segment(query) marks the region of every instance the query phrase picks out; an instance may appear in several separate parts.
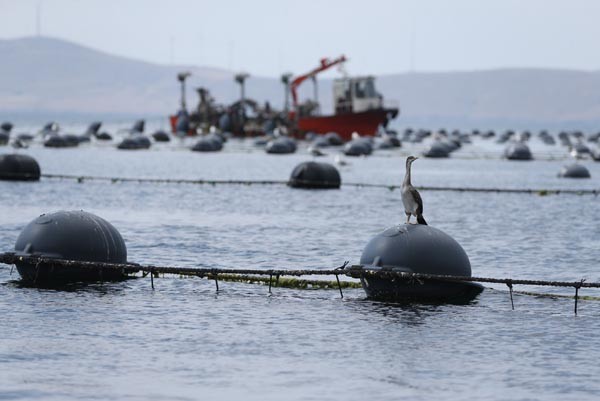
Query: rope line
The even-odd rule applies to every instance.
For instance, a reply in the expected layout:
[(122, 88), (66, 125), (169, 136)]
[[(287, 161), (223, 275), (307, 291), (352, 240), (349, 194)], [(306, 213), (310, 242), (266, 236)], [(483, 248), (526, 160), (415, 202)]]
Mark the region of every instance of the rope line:
[[(127, 183), (135, 182), (140, 183), (167, 184), (223, 185), (288, 185), (290, 181), (284, 180), (225, 180), (191, 179), (151, 178), (117, 177), (82, 175), (52, 174), (42, 174), (41, 177), (49, 179), (70, 179), (75, 180), (80, 183), (87, 181), (108, 181), (112, 183), (122, 182)], [(532, 194), (545, 195), (557, 195), (561, 194), (582, 195), (593, 195), (598, 196), (600, 193), (600, 189), (546, 189), (496, 188), (474, 187), (456, 187), (434, 186), (418, 186), (417, 189), (427, 191), (442, 191), (465, 192), (492, 193)], [(341, 184), (342, 186), (360, 188), (379, 188), (386, 189), (393, 191), (401, 188), (401, 185), (362, 183), (350, 182)], [(314, 182), (306, 180), (294, 180), (299, 183), (314, 184)]]
[(170, 274), (204, 276), (213, 276), (221, 274), (231, 274), (277, 276), (301, 276), (305, 275), (324, 276), (333, 276), (344, 275), (354, 278), (368, 277), (395, 278), (410, 280), (437, 280), (455, 282), (470, 282), (521, 285), (582, 288), (600, 288), (600, 282), (588, 282), (584, 280), (574, 281), (556, 281), (506, 278), (505, 279), (473, 276), (458, 276), (417, 273), (389, 270), (368, 270), (369, 266), (357, 265), (332, 269), (236, 269), (183, 267), (148, 265), (143, 265), (132, 263), (115, 263), (80, 261), (74, 260), (58, 259), (41, 256), (18, 256), (14, 252), (0, 253), (0, 263), (11, 265), (17, 263), (35, 264), (39, 268), (45, 265), (89, 269), (108, 269), (119, 270), (125, 273), (150, 273), (151, 277), (157, 274)]
[[(217, 293), (219, 290), (219, 275), (226, 280), (233, 281), (236, 277), (246, 280), (251, 276), (269, 276), (260, 280), (268, 283), (270, 295), (272, 288), (272, 280), (274, 275), (278, 284), (280, 276), (301, 276), (305, 275), (322, 276), (335, 276), (341, 299), (344, 297), (339, 275), (345, 275), (349, 277), (361, 279), (370, 277), (387, 278), (391, 280), (402, 280), (412, 284), (424, 284), (425, 280), (456, 282), (501, 283), (509, 286), (511, 307), (514, 311), (513, 284), (524, 285), (560, 287), (570, 287), (575, 288), (574, 303), (574, 314), (578, 315), (579, 288), (600, 288), (600, 282), (585, 282), (585, 278), (575, 282), (520, 279), (504, 279), (470, 276), (454, 276), (417, 273), (389, 270), (370, 270), (369, 266), (357, 265), (347, 266), (348, 262), (334, 269), (233, 269), (211, 268), (196, 268), (165, 266), (143, 265), (132, 263), (107, 263), (57, 259), (40, 256), (20, 256), (12, 252), (0, 253), (0, 263), (11, 265), (22, 263), (35, 265), (35, 284), (41, 269), (48, 268), (53, 272), (56, 266), (81, 269), (99, 270), (101, 279), (103, 270), (108, 269), (120, 271), (123, 275), (142, 272), (142, 278), (149, 274), (151, 279), (151, 287), (154, 291), (154, 276), (159, 277), (159, 273), (203, 277), (214, 279)], [(319, 280), (312, 280), (325, 288), (329, 287), (326, 282)]]

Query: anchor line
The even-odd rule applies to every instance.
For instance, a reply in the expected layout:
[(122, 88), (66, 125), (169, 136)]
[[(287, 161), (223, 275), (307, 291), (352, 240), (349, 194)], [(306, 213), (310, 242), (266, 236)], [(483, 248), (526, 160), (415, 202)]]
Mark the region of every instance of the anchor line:
[(505, 278), (496, 278), (472, 276), (460, 276), (414, 273), (389, 270), (369, 270), (369, 266), (361, 265), (354, 265), (343, 268), (325, 269), (259, 269), (237, 268), (201, 268), (168, 266), (146, 265), (131, 263), (115, 263), (83, 261), (51, 258), (42, 256), (30, 256), (18, 255), (13, 252), (0, 253), (0, 264), (13, 265), (19, 263), (35, 265), (40, 268), (56, 266), (87, 269), (119, 270), (125, 273), (144, 273), (153, 275), (160, 274), (190, 275), (204, 277), (215, 277), (219, 275), (228, 274), (274, 276), (336, 276), (343, 275), (353, 278), (373, 277), (412, 280), (436, 280), (452, 282), (466, 282), (493, 283), (511, 285), (543, 286), (558, 287), (569, 287), (577, 289), (586, 288), (600, 288), (600, 282), (588, 282), (584, 280), (574, 281), (559, 281)]
[[(49, 179), (70, 179), (75, 180), (80, 183), (87, 181), (108, 181), (112, 183), (140, 183), (163, 184), (184, 184), (207, 185), (288, 185), (290, 181), (282, 180), (220, 180), (198, 179), (188, 179), (129, 177), (115, 177), (83, 175), (53, 174), (41, 174), (41, 177)], [(494, 193), (529, 194), (546, 195), (558, 195), (562, 194), (577, 195), (592, 195), (596, 196), (600, 194), (600, 189), (563, 189), (523, 188), (501, 188), (467, 187), (425, 186), (418, 186), (417, 189), (427, 191), (444, 191), (461, 192)], [(385, 184), (363, 183), (352, 182), (346, 183), (342, 182), (341, 185), (346, 187), (363, 188), (378, 188), (392, 190), (400, 189), (401, 185)], [(295, 182), (302, 184), (315, 184), (308, 180), (294, 179)]]

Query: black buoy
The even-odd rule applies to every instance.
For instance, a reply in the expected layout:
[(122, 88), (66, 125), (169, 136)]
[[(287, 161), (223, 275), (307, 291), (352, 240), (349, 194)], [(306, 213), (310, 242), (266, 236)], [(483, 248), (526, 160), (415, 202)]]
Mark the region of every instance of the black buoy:
[(532, 160), (533, 157), (529, 148), (525, 143), (520, 142), (516, 142), (509, 145), (506, 149), (504, 154), (505, 154), (506, 159), (511, 160), (516, 160), (525, 161)]
[(295, 152), (297, 148), (295, 141), (289, 138), (285, 137), (280, 137), (272, 140), (268, 142), (265, 148), (266, 153), (271, 154), (290, 154)]
[(26, 142), (33, 141), (34, 137), (33, 135), (25, 133), (22, 133), (17, 135), (17, 140), (24, 141)]
[(7, 154), (3, 155), (0, 155), (0, 180), (23, 181), (38, 181), (40, 178), (40, 167), (36, 160), (30, 156), (23, 154)]
[(315, 148), (326, 148), (330, 146), (332, 146), (328, 139), (326, 137), (322, 136), (318, 136), (312, 140), (311, 146)]
[(149, 149), (151, 146), (151, 142), (149, 138), (145, 136), (141, 135), (135, 135), (124, 139), (117, 147), (118, 149), (125, 150), (130, 150)]
[(559, 177), (564, 178), (591, 178), (591, 174), (587, 168), (580, 164), (574, 163), (563, 167), (558, 174)]
[(448, 158), (450, 154), (450, 149), (445, 144), (440, 141), (435, 141), (423, 152), (423, 156), (429, 158)]
[(397, 135), (388, 134), (384, 136), (384, 140), (388, 142), (393, 146), (391, 147), (402, 147), (402, 144), (400, 140), (397, 136)]
[(380, 137), (375, 140), (375, 146), (379, 149), (390, 149), (401, 146), (401, 142), (400, 141), (397, 137), (389, 135), (386, 134), (381, 137)]
[(3, 132), (9, 133), (11, 132), (14, 126), (11, 122), (3, 122), (0, 126), (0, 131), (5, 131)]
[(371, 154), (373, 149), (371, 144), (367, 140), (359, 139), (355, 139), (345, 144), (343, 152), (346, 156), (366, 156)]
[(324, 138), (328, 141), (331, 146), (340, 146), (344, 143), (342, 139), (338, 133), (334, 132), (330, 132), (325, 134)]
[(65, 134), (63, 136), (66, 142), (68, 143), (69, 147), (75, 147), (79, 145), (81, 143), (86, 141), (83, 136), (79, 135), (71, 134)]
[[(471, 276), (471, 266), (468, 256), (461, 246), (451, 237), (440, 230), (428, 225), (404, 224), (388, 228), (369, 241), (362, 254), (360, 262), (364, 271), (393, 271), (436, 275)], [(418, 281), (414, 280), (410, 281), (390, 278), (362, 276), (361, 281), (368, 298), (374, 299), (401, 302), (412, 301), (459, 302), (468, 302), (484, 289), (481, 285), (469, 282), (455, 282), (427, 279)]]
[[(15, 245), (16, 254), (22, 256), (41, 256), (50, 258), (83, 261), (114, 263), (127, 263), (127, 251), (124, 241), (117, 229), (105, 220), (93, 214), (82, 211), (61, 211), (53, 213), (41, 215), (26, 226), (19, 235)], [(37, 284), (52, 282), (105, 281), (126, 278), (121, 270), (109, 269), (74, 267), (66, 267), (50, 264), (40, 264), (16, 263), (17, 268), (23, 280)]]
[(204, 152), (214, 152), (222, 150), (223, 146), (223, 142), (221, 138), (215, 134), (211, 134), (198, 140), (198, 142), (192, 147), (191, 151)]
[(341, 178), (337, 169), (332, 164), (309, 161), (311, 162), (304, 162), (295, 167), (291, 174), (291, 175), (288, 185), (294, 188), (315, 189), (336, 189), (340, 188), (341, 182)]
[(95, 136), (97, 140), (104, 141), (108, 141), (112, 140), (112, 136), (109, 133), (104, 131), (105, 132), (101, 132), (94, 135)]
[(70, 136), (64, 135), (49, 135), (47, 140), (46, 138), (44, 143), (44, 147), (57, 148), (63, 148), (74, 147), (78, 146), (79, 142), (77, 139)]
[(170, 140), (170, 136), (163, 130), (158, 130), (152, 134), (152, 136), (156, 142), (169, 142)]

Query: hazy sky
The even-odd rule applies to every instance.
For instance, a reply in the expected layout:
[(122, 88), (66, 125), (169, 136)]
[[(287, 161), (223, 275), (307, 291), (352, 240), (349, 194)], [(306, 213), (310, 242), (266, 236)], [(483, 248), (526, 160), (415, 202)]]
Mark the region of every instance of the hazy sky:
[(378, 74), (417, 71), (475, 70), (506, 67), (548, 67), (592, 70), (600, 69), (600, 54), (598, 40), (600, 36), (600, 0), (374, 0), (214, 0), (0, 0), (0, 39), (36, 35), (36, 8), (40, 9), (41, 34), (70, 40), (111, 53), (159, 63), (204, 65), (247, 71), (254, 75), (276, 76), (285, 71), (300, 73), (313, 67), (321, 57), (335, 57), (343, 53), (351, 59), (346, 68), (350, 74)]

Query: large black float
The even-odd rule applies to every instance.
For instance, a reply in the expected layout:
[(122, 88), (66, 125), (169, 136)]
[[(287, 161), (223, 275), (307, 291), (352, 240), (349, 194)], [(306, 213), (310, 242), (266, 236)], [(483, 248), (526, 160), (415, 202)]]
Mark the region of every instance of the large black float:
[(574, 164), (567, 165), (563, 167), (558, 174), (559, 177), (564, 178), (591, 178), (591, 175), (589, 171), (586, 167), (582, 165), (577, 163), (572, 163)]
[(529, 148), (525, 143), (520, 142), (516, 142), (509, 145), (505, 150), (504, 154), (505, 158), (509, 160), (513, 160), (526, 161), (533, 160), (532, 154)]
[(423, 152), (423, 156), (427, 158), (449, 158), (451, 150), (446, 145), (440, 141), (435, 141)]
[[(365, 273), (383, 271), (471, 277), (470, 261), (462, 247), (451, 237), (442, 231), (427, 225), (405, 224), (388, 228), (373, 238), (364, 249), (360, 262)], [(368, 298), (378, 300), (397, 302), (454, 302), (459, 303), (468, 302), (478, 295), (484, 289), (481, 285), (470, 282), (457, 282), (434, 279), (418, 280), (408, 280), (404, 278), (392, 276), (388, 277), (372, 276), (361, 275), (361, 281)]]
[(191, 151), (202, 152), (214, 152), (222, 150), (223, 146), (223, 139), (219, 136), (215, 134), (210, 134), (206, 136), (199, 139), (197, 143), (192, 147)]
[(265, 149), (266, 153), (271, 154), (288, 154), (296, 152), (297, 146), (294, 140), (290, 138), (286, 137), (280, 137), (272, 140), (267, 143)]
[(170, 140), (170, 136), (163, 130), (158, 130), (152, 134), (152, 136), (156, 142), (169, 142)]
[(362, 139), (355, 139), (345, 144), (343, 151), (346, 156), (366, 156), (371, 154), (373, 149), (371, 144), (368, 140)]
[(150, 139), (145, 136), (138, 134), (125, 138), (121, 143), (117, 145), (117, 148), (121, 150), (137, 150), (148, 149), (151, 147), (151, 143)]
[[(40, 256), (49, 258), (82, 261), (113, 263), (127, 263), (127, 251), (124, 241), (117, 229), (105, 220), (93, 214), (82, 211), (60, 211), (55, 213), (45, 214), (40, 216), (28, 224), (21, 232), (15, 244), (15, 253), (20, 256)], [(37, 284), (120, 280), (126, 277), (121, 271), (114, 269), (103, 269), (54, 265), (50, 262), (46, 264), (30, 264), (21, 262), (16, 264), (19, 273), (23, 281)]]
[(40, 167), (36, 160), (30, 156), (23, 154), (7, 154), (3, 155), (0, 155), (0, 180), (23, 181), (38, 181), (40, 178)]
[(336, 189), (340, 188), (341, 182), (341, 178), (337, 169), (332, 164), (315, 162), (309, 161), (311, 162), (304, 162), (295, 167), (291, 174), (290, 180), (288, 181), (288, 185), (294, 188), (315, 189)]

